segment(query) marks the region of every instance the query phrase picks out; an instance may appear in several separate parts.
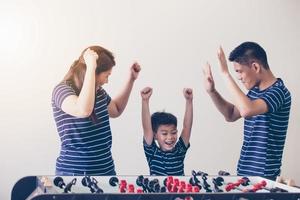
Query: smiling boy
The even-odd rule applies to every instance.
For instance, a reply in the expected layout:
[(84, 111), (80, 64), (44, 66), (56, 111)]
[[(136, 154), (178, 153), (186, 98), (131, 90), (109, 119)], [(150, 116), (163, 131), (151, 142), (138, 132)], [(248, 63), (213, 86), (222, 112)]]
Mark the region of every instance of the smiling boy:
[[(141, 91), (142, 103), (142, 122), (144, 134), (143, 145), (144, 143), (144, 149), (150, 171), (150, 175), (159, 175), (163, 176), (172, 175), (184, 175), (184, 161), (186, 153), (190, 145), (189, 141), (190, 139), (193, 117), (193, 96), (192, 89), (188, 88), (183, 90), (183, 93), (186, 100), (185, 114), (184, 117), (183, 128), (180, 136), (178, 140), (177, 119), (173, 114), (164, 112), (157, 112), (153, 113), (150, 118), (149, 103), (149, 99), (152, 93), (152, 88), (146, 87)], [(156, 144), (155, 139), (157, 142)]]

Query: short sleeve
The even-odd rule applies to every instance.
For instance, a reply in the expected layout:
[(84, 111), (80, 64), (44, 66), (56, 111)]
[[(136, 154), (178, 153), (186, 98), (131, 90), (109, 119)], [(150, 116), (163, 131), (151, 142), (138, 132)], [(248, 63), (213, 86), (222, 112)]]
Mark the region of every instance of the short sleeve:
[(107, 92), (102, 88), (101, 89), (97, 91), (97, 95), (99, 98), (101, 102), (101, 100), (104, 96), (105, 97), (106, 105), (108, 106), (110, 104), (111, 100), (111, 98)]
[(268, 107), (268, 111), (269, 113), (273, 113), (279, 110), (284, 103), (284, 101), (285, 97), (284, 92), (281, 88), (277, 87), (273, 87), (275, 88), (272, 88), (267, 91), (261, 96), (259, 97), (265, 101)]
[(154, 154), (157, 149), (157, 144), (156, 146), (155, 140), (153, 140), (151, 145), (148, 145), (144, 139), (143, 140), (143, 144), (145, 155), (147, 159), (148, 162), (150, 162), (150, 161), (154, 155)]
[(54, 103), (54, 104), (56, 107), (61, 109), (61, 106), (66, 97), (70, 96), (71, 95), (76, 95), (75, 91), (69, 86), (65, 84), (58, 84), (54, 89), (52, 95), (52, 100)]
[(182, 137), (179, 137), (179, 139), (176, 145), (176, 149), (177, 147), (179, 151), (184, 154), (186, 153), (190, 146), (190, 143), (188, 143), (188, 146), (185, 145), (183, 140)]
[(109, 94), (106, 93), (107, 97), (107, 107), (109, 105), (111, 101), (111, 96), (110, 98)]

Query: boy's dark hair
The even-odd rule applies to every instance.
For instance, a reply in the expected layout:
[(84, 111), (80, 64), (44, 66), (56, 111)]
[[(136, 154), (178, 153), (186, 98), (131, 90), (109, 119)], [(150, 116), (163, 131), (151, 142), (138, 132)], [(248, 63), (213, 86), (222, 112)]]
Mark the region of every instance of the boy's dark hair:
[(173, 114), (164, 112), (156, 112), (151, 115), (151, 119), (152, 129), (154, 133), (157, 133), (158, 127), (161, 125), (175, 125), (176, 128), (177, 126), (177, 119)]
[(238, 46), (230, 53), (229, 58), (230, 61), (233, 61), (243, 65), (251, 65), (253, 61), (260, 63), (265, 69), (269, 69), (268, 61), (267, 60), (267, 56), (265, 50), (258, 44), (254, 42), (244, 42)]

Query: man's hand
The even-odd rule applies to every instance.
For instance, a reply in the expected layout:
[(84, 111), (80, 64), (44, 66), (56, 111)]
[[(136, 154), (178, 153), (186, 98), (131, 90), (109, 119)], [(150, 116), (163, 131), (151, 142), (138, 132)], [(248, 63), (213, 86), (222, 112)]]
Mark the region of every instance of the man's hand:
[(211, 70), (211, 67), (209, 63), (206, 63), (206, 64), (203, 69), (204, 80), (204, 84), (205, 88), (208, 93), (213, 93), (215, 90), (215, 85)]
[(227, 63), (226, 59), (225, 54), (221, 46), (220, 47), (218, 53), (218, 58), (221, 69), (222, 74), (226, 75), (229, 74), (228, 66)]

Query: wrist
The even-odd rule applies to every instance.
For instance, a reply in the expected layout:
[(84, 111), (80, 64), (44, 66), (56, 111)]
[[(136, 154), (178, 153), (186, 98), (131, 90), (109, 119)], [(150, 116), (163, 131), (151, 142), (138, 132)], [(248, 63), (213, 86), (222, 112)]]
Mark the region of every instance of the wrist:
[(132, 84), (135, 82), (136, 78), (131, 74), (129, 77), (129, 78), (128, 82)]
[(145, 103), (149, 103), (149, 99), (146, 99), (142, 98), (142, 102)]
[(87, 65), (86, 70), (86, 72), (91, 73), (95, 73), (96, 69), (96, 67), (88, 67)]
[(211, 96), (216, 94), (217, 92), (217, 90), (215, 88), (209, 91), (206, 92)]
[(231, 74), (228, 72), (223, 72), (222, 75), (223, 78), (226, 79), (231, 78)]

